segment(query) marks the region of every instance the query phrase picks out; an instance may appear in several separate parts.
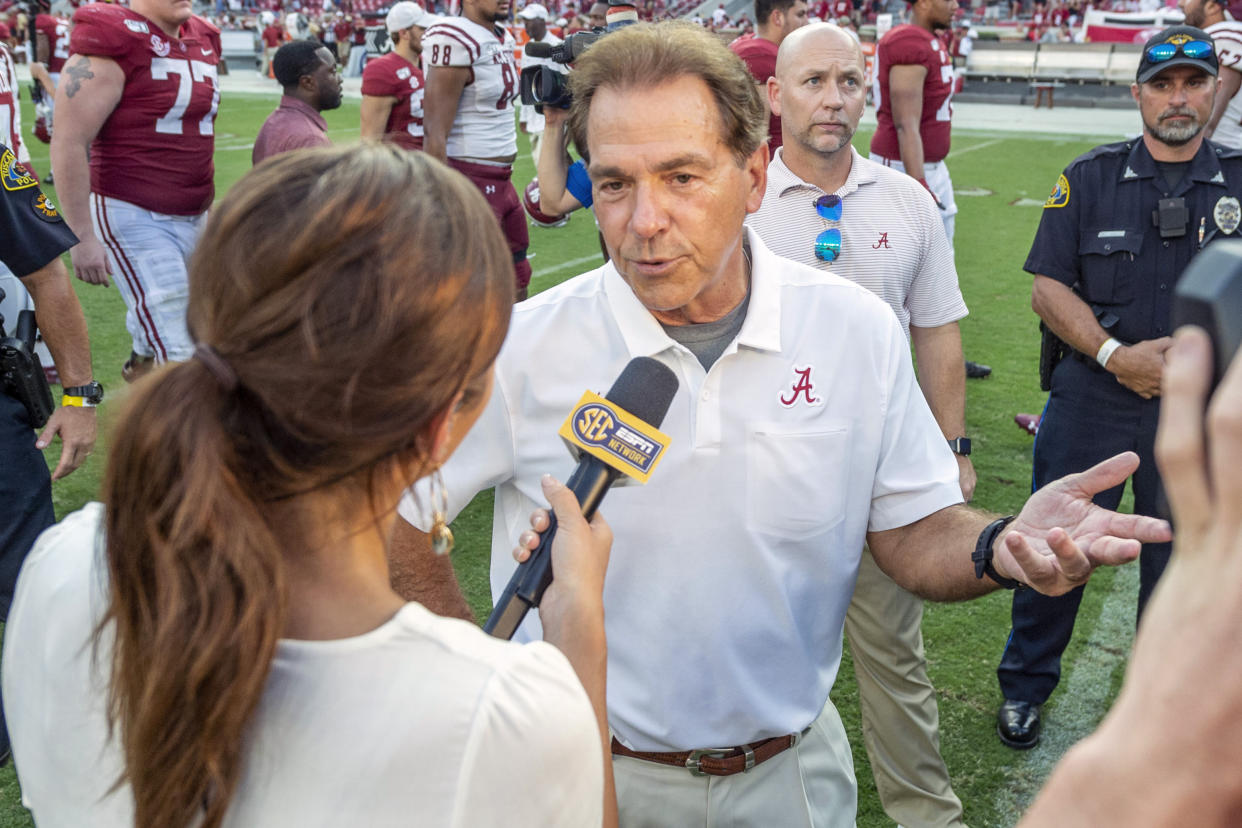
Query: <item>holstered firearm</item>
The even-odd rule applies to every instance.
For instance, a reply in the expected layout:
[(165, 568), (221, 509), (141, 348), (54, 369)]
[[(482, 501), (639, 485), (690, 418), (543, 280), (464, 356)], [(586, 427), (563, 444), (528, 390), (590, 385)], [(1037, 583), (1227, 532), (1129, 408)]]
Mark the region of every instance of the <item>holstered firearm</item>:
[(1040, 387), (1042, 391), (1047, 392), (1051, 391), (1052, 374), (1057, 365), (1072, 349), (1041, 321), (1039, 327), (1041, 335), (1041, 342), (1039, 364)]
[[(36, 327), (35, 311), (23, 310), (18, 313), (15, 335), (10, 337), (5, 334), (4, 319), (0, 316), (0, 380), (4, 392), (21, 402), (27, 411), (32, 427), (39, 428), (45, 425), (54, 410), (54, 400), (38, 354), (34, 350)], [(0, 290), (0, 300), (4, 292)]]

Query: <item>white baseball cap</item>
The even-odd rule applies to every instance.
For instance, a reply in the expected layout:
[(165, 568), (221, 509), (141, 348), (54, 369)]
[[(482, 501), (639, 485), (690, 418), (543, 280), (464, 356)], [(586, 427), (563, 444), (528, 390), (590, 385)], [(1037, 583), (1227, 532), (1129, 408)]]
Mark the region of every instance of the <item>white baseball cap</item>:
[(541, 19), (545, 21), (549, 20), (549, 14), (547, 9), (542, 5), (538, 3), (528, 3), (516, 16), (523, 19)]
[(427, 12), (416, 3), (409, 0), (402, 0), (392, 6), (385, 19), (386, 28), (390, 32), (402, 31), (413, 26), (418, 26), (425, 29), (431, 26), (435, 21), (435, 16)]

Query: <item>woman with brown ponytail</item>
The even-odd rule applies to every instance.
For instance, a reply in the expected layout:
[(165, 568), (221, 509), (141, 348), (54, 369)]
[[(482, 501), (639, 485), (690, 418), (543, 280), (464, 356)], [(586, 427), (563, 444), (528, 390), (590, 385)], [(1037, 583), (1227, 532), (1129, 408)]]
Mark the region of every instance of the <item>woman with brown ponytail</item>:
[(493, 362), (507, 330), (512, 290), (512, 257), (484, 199), (465, 178), (421, 154), (378, 145), (292, 153), (259, 165), (214, 209), (191, 266), (188, 322), (198, 347), (194, 359), (160, 369), (134, 390), (113, 438), (102, 504), (91, 504), (45, 534), (27, 559), (5, 635), (4, 698), (24, 800), (42, 826), (188, 826), (595, 825), (615, 821), (604, 709), (603, 578), (611, 536), (603, 521), (584, 522), (569, 491), (549, 478), (544, 489), (559, 518), (555, 582), (540, 609), (547, 641), (524, 646), (493, 639), (466, 622), (437, 617), (390, 589), (384, 550), (399, 498), (447, 459), (489, 399)]

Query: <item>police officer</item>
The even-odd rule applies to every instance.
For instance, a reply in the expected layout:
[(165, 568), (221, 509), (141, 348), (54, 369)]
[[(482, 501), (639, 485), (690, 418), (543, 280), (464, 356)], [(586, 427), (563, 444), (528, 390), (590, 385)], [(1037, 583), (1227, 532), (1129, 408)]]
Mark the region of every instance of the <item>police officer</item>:
[[(39, 187), (38, 182), (6, 146), (0, 145), (0, 260), (21, 279), (38, 309), (38, 324), (65, 386), (61, 407), (54, 411), (36, 439), (26, 406), (5, 389), (0, 394), (0, 618), (6, 618), (22, 561), (39, 534), (54, 522), (50, 480), (66, 476), (79, 466), (91, 452), (97, 435), (94, 407), (102, 398), (102, 387), (92, 380), (90, 349), (85, 318), (60, 255), (79, 242)], [(63, 442), (59, 461), (51, 477), (41, 451), (58, 434)], [(0, 763), (8, 756), (8, 736), (0, 725)], [(6, 334), (11, 337), (18, 320), (5, 320)]]
[[(1032, 304), (1045, 325), (1071, 348), (1052, 373), (1051, 391), (1034, 448), (1033, 481), (1035, 489), (1123, 450), (1137, 451), (1142, 463), (1131, 480), (1135, 513), (1154, 516), (1160, 483), (1153, 455), (1164, 352), (1171, 344), (1170, 310), (1174, 285), (1192, 257), (1208, 243), (1237, 233), (1242, 215), (1242, 152), (1217, 146), (1202, 137), (1218, 85), (1218, 61), (1209, 34), (1192, 27), (1175, 25), (1147, 40), (1132, 91), (1145, 125), (1141, 138), (1098, 147), (1070, 163), (1045, 204), (1040, 225), (1024, 269), (1034, 275)], [(998, 735), (1005, 744), (1018, 749), (1032, 748), (1040, 738), (1040, 709), (1059, 681), (1061, 655), (1069, 640), (1082, 594), (1082, 587), (1055, 599), (1025, 589), (1014, 593), (1011, 633), (997, 672), (1005, 700), (998, 713)], [(1168, 560), (1170, 544), (1146, 544), (1140, 558), (1139, 614)], [(1121, 485), (1094, 498), (1098, 504), (1115, 509), (1123, 493)]]

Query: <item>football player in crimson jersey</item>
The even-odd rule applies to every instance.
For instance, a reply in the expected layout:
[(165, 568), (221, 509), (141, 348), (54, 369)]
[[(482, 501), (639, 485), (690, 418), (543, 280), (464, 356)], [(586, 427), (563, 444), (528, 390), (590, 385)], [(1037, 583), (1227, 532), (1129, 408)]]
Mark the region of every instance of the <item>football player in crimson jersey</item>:
[[(950, 245), (954, 242), (956, 206), (951, 178), (944, 158), (949, 154), (951, 135), (951, 102), (955, 80), (951, 56), (936, 34), (951, 25), (958, 8), (957, 0), (908, 0), (911, 4), (910, 23), (894, 28), (884, 35), (877, 44), (876, 69), (873, 87), (876, 106), (877, 128), (871, 139), (870, 159), (907, 173), (919, 181), (931, 194), (938, 207)], [(986, 378), (993, 370), (986, 365), (966, 360), (965, 369), (968, 378)]]
[(952, 59), (934, 33), (949, 27), (958, 8), (957, 0), (914, 0), (911, 4), (910, 23), (892, 29), (882, 37), (877, 45), (877, 66), (874, 84), (878, 125), (870, 146), (871, 159), (906, 172), (925, 186), (937, 201), (950, 243), (954, 237), (954, 217), (957, 211), (950, 177), (943, 160), (950, 150), (951, 102), (954, 80)]
[(367, 62), (363, 72), (360, 117), (362, 139), (385, 139), (409, 149), (420, 151), (423, 147), (423, 100), (426, 80), (420, 67), (423, 32), (433, 23), (433, 17), (414, 2), (404, 0), (393, 5), (386, 18), (386, 25), (394, 44), (392, 52)]
[[(55, 89), (64, 65), (69, 56), (70, 21), (59, 16), (51, 14), (49, 6), (46, 2), (39, 2), (40, 10), (34, 20), (35, 42), (35, 62), (43, 71), (35, 70), (32, 64), (32, 77), (43, 89), (45, 102), (50, 109), (53, 104)], [(50, 121), (50, 110), (47, 116)]]
[(531, 269), (526, 253), (529, 241), (525, 212), (511, 181), (512, 165), (517, 153), (517, 132), (513, 105), (518, 93), (518, 74), (514, 58), (515, 40), (501, 24), (509, 16), (508, 0), (463, 0), (463, 16), (438, 20), (423, 36), (422, 55), (427, 84), (424, 100), (424, 150), (467, 175), (484, 194), (505, 233), (514, 259), (517, 302), (526, 297)]
[(213, 196), (214, 123), (219, 99), (217, 72), (221, 41), (217, 28), (192, 14), (190, 0), (132, 0), (130, 8), (100, 2), (81, 7), (75, 14), (68, 61), (57, 93), (58, 121), (50, 152), (65, 218), (82, 241), (70, 251), (77, 277), (91, 284), (108, 285), (113, 274), (129, 309), (125, 320), (134, 344), (126, 379), (151, 362), (188, 360), (194, 349), (186, 329), (186, 264)]

